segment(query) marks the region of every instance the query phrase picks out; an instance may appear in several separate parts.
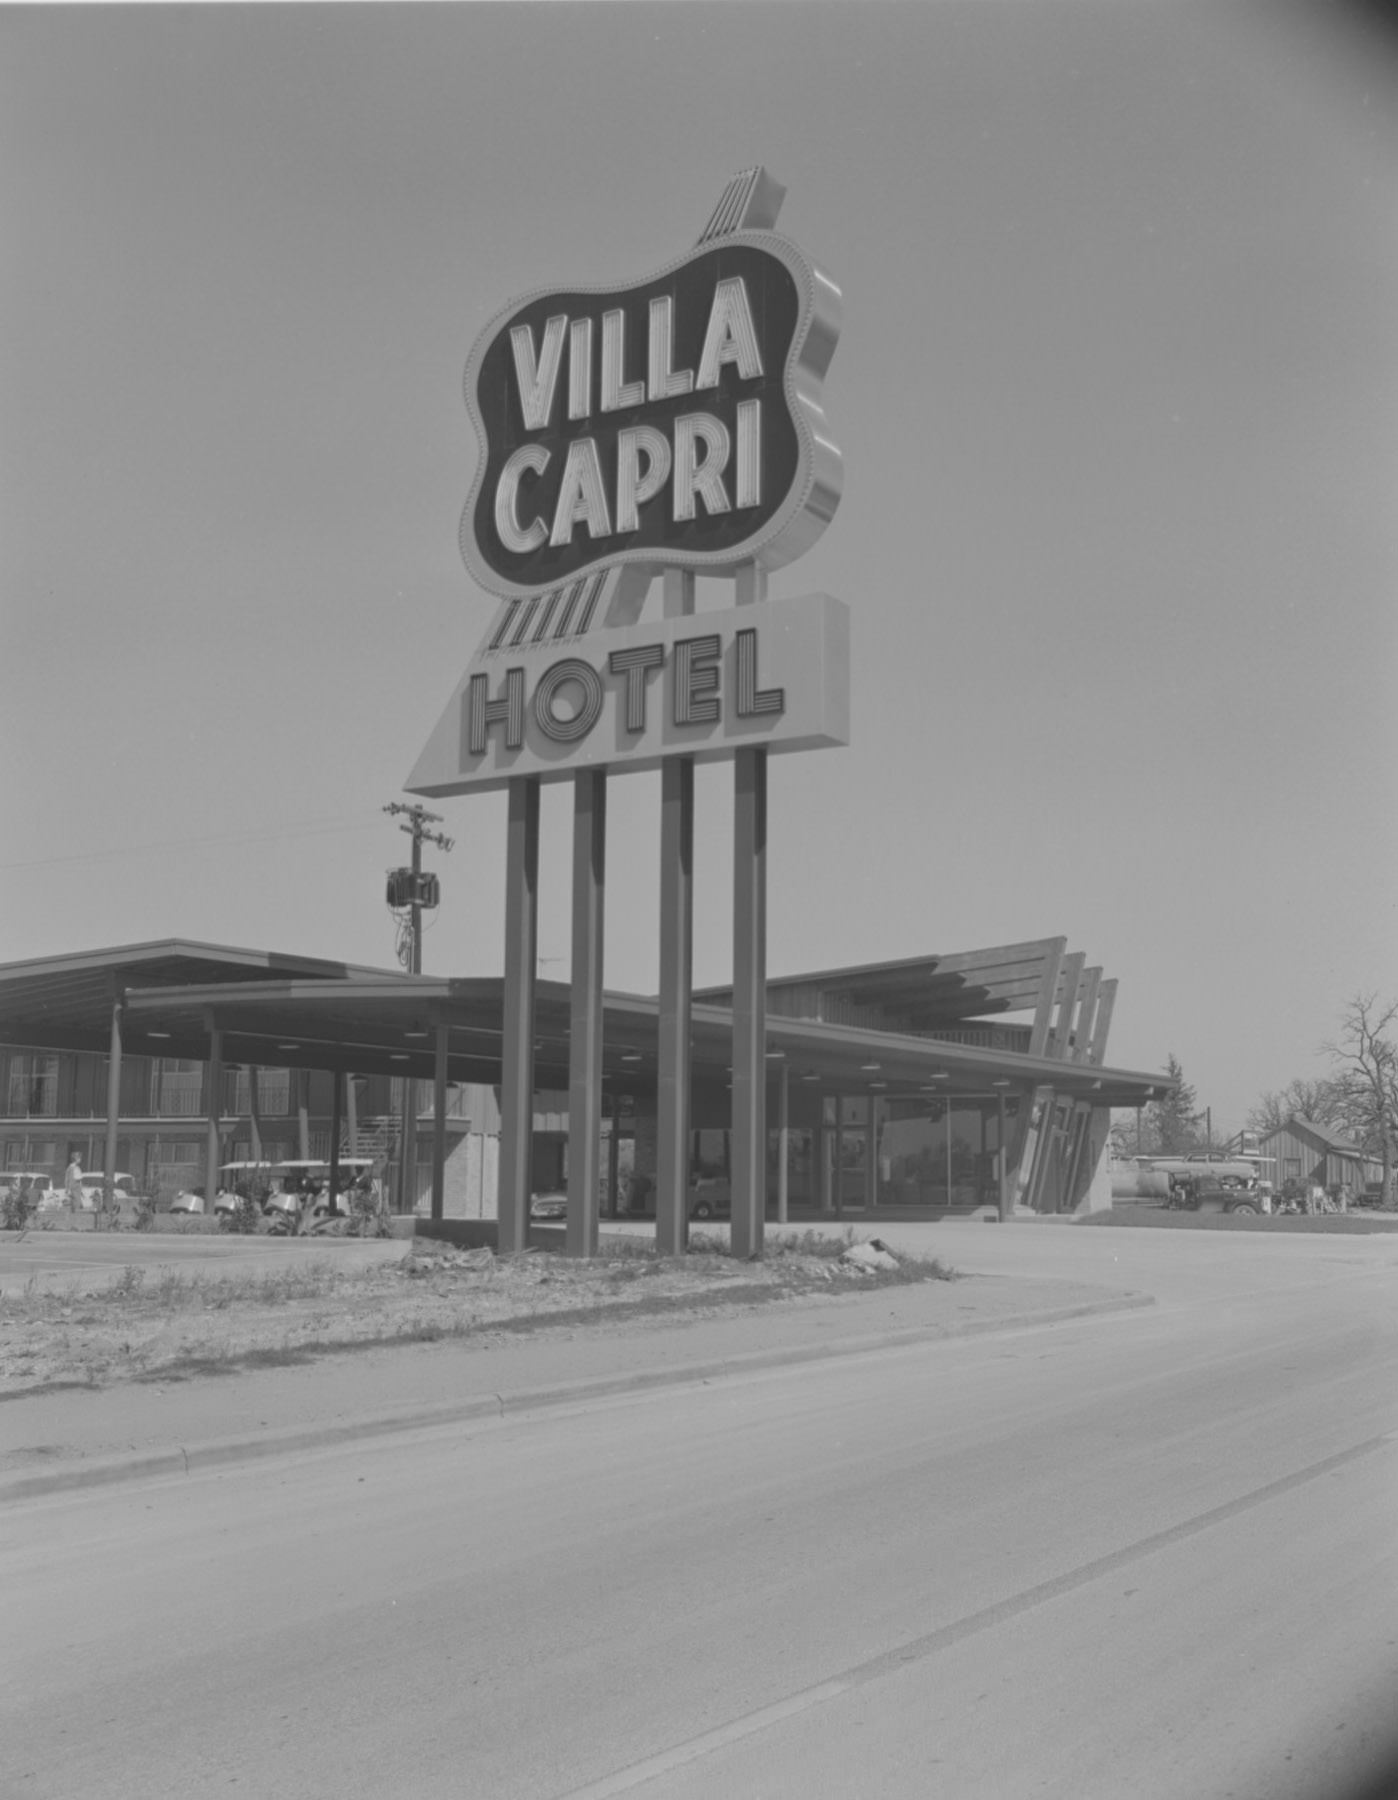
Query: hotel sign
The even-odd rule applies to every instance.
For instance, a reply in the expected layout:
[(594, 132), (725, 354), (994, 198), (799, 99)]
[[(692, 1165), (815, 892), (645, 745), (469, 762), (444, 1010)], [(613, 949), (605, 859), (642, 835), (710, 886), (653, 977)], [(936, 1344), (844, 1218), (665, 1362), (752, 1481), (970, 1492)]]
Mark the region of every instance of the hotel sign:
[(727, 757), (744, 745), (786, 752), (848, 743), (848, 608), (828, 595), (808, 595), (764, 604), (640, 623), (579, 638), (561, 655), (559, 645), (526, 646), (476, 660), (463, 678), (406, 785), (410, 791), (432, 796), (502, 788), (516, 775), (556, 779), (586, 768), (611, 768), (618, 773), (655, 768), (668, 756), (685, 755), (701, 761)]
[(654, 577), (665, 571), (734, 578), (780, 567), (813, 545), (840, 502), (843, 462), (825, 424), (820, 389), (840, 334), (841, 293), (794, 245), (771, 230), (783, 191), (760, 167), (734, 176), (696, 247), (643, 280), (612, 285), (546, 288), (509, 303), (480, 333), (466, 363), (465, 396), (481, 449), (459, 531), (467, 569), (501, 604), (405, 785), (433, 797), (501, 787), (517, 776), (557, 780), (586, 768), (647, 769), (674, 755), (709, 760), (747, 748), (793, 750), (848, 743), (848, 613), (826, 594), (695, 612), (693, 597), (659, 620), (641, 617)]
[(536, 292), (504, 308), (479, 337), (467, 365), (464, 393), (481, 442), (480, 464), (462, 519), (461, 548), (469, 571), (484, 588), (506, 597), (557, 589), (596, 568), (633, 564), (727, 574), (746, 561), (776, 568), (808, 549), (834, 514), (842, 487), (840, 454), (826, 434), (818, 395), (840, 331), (840, 292), (788, 241), (768, 231), (738, 231), (706, 244), (646, 279), (616, 288), (580, 287)]

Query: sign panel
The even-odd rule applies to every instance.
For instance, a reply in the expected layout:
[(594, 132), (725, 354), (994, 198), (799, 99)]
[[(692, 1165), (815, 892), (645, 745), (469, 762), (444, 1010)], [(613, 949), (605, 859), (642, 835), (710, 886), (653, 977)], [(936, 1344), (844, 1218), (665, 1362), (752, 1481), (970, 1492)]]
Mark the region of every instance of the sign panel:
[(684, 567), (720, 576), (747, 562), (775, 569), (808, 549), (836, 511), (842, 484), (842, 461), (825, 425), (819, 391), (840, 333), (841, 293), (787, 240), (771, 232), (738, 229), (708, 242), (646, 279), (618, 287), (585, 286), (536, 292), (508, 305), (481, 333), (468, 361), (464, 390), (482, 452), (461, 525), (461, 551), (472, 576), (486, 589), (506, 597), (542, 594), (605, 566)]
[(761, 745), (776, 753), (849, 743), (848, 608), (830, 595), (816, 594), (724, 610), (689, 614), (584, 636), (569, 642), (531, 642), (478, 651), (405, 785), (412, 793), (439, 796), (498, 789), (519, 775), (561, 780), (584, 768), (607, 767), (616, 773), (657, 767), (666, 756), (687, 755), (702, 761), (729, 757), (739, 748)]

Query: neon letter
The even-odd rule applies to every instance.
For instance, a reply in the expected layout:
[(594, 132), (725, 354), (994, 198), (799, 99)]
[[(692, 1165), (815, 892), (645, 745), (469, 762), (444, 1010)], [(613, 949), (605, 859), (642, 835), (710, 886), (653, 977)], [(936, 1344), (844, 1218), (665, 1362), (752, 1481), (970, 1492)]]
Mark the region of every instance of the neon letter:
[(494, 519), (497, 534), (507, 550), (522, 554), (533, 550), (545, 541), (548, 532), (542, 521), (536, 517), (526, 528), (519, 525), (517, 513), (517, 497), (520, 478), (527, 468), (541, 475), (550, 460), (550, 452), (540, 444), (524, 445), (508, 459), (500, 475), (495, 498)]

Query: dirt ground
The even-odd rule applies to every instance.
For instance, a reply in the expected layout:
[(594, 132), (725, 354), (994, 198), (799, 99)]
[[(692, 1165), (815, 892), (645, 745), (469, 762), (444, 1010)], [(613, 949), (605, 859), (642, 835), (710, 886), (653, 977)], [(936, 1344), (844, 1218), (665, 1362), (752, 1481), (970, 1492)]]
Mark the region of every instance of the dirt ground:
[(681, 1258), (662, 1259), (640, 1247), (585, 1263), (538, 1251), (508, 1258), (418, 1241), (397, 1261), (355, 1271), (315, 1266), (225, 1278), (166, 1269), (150, 1277), (136, 1264), (101, 1290), (28, 1291), (0, 1298), (0, 1400), (47, 1386), (182, 1378), (308, 1361), (319, 1355), (359, 1347), (562, 1328), (604, 1330), (643, 1319), (719, 1312), (817, 1294), (831, 1297), (884, 1285), (952, 1277), (941, 1264), (903, 1259), (896, 1271), (860, 1272), (840, 1260), (847, 1241), (808, 1236), (808, 1242), (751, 1263), (700, 1248)]

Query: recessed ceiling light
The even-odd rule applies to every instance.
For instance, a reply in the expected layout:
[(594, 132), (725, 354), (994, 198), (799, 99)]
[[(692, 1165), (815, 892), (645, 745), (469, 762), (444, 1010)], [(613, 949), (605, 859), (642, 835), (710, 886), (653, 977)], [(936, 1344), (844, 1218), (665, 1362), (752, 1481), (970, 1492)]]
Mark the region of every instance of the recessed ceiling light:
[(778, 1049), (776, 1050), (768, 1050), (765, 1054), (767, 1059), (784, 1059), (786, 1053), (782, 1050)]
[(866, 1072), (876, 1072), (880, 1070), (881, 1064), (876, 1061), (871, 1061), (860, 1065), (861, 1071)]
[(1012, 1085), (1010, 1078), (997, 1078), (992, 1081), (991, 1085), (998, 1088), (1007, 1088)]
[(150, 1038), (166, 1040), (170, 1039), (171, 1033), (166, 1031), (150, 1030), (145, 1034)]
[(410, 1059), (406, 1053), (390, 1053), (390, 1060), (405, 1061)]
[(277, 1044), (277, 1048), (283, 1050), (297, 1050), (301, 1048), (300, 1042), (285, 1042)]
[(870, 1091), (877, 1091), (886, 1090), (888, 1085), (886, 1081), (875, 1081), (868, 1084)]
[(818, 1082), (821, 1078), (819, 1074), (813, 1071), (803, 1073), (801, 1079), (805, 1082)]

